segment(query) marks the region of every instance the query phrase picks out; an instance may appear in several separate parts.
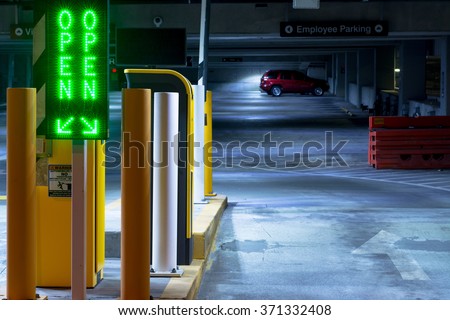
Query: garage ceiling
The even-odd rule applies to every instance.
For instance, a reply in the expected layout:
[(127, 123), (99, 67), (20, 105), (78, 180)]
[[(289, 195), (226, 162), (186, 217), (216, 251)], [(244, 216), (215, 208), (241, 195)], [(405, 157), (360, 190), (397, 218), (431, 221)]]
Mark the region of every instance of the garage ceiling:
[[(110, 4), (190, 4), (201, 3), (201, 0), (110, 0)], [(256, 4), (279, 3), (292, 3), (292, 0), (211, 0), (211, 3), (252, 3)], [(321, 0), (321, 2), (387, 2), (398, 2), (402, 1), (409, 2), (420, 2), (425, 0)], [(35, 1), (31, 0), (0, 0), (0, 5), (30, 5)], [(435, 2), (450, 2), (450, 0), (432, 0)]]
[[(283, 55), (290, 54), (297, 55), (300, 48), (303, 52), (308, 51), (308, 54), (316, 54), (327, 52), (331, 48), (335, 50), (342, 47), (342, 41), (331, 39), (301, 39), (303, 40), (279, 37), (279, 34), (268, 34), (263, 36), (259, 35), (215, 35), (210, 37), (210, 46), (212, 50), (217, 49), (222, 52), (229, 50), (228, 54), (242, 55), (251, 54), (252, 50), (264, 48), (268, 50), (267, 54), (272, 56), (277, 54), (281, 49)], [(391, 35), (388, 39), (371, 38), (357, 39), (345, 43), (346, 49), (351, 48), (361, 48), (392, 44), (393, 42), (409, 38), (412, 35), (403, 35), (395, 36)], [(110, 0), (110, 4), (141, 4), (145, 5), (160, 4), (200, 4), (203, 0)], [(255, 4), (263, 5), (273, 3), (279, 3), (292, 4), (294, 0), (209, 0), (214, 4)], [(319, 0), (323, 3), (350, 3), (373, 2), (431, 2), (426, 0)], [(18, 5), (27, 10), (31, 10), (35, 0), (0, 0), (0, 5)], [(195, 36), (190, 36), (187, 41), (193, 46), (198, 45), (199, 39)], [(432, 2), (450, 2), (450, 0), (432, 0)], [(269, 49), (276, 48), (273, 52)], [(417, 34), (413, 36), (417, 39)], [(424, 37), (428, 39), (428, 35)]]

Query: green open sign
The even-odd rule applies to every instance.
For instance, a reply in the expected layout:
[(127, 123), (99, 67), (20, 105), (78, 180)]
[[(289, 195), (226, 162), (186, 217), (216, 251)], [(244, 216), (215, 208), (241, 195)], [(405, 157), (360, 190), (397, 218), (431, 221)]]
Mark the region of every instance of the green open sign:
[(48, 70), (46, 96), (46, 115), (47, 127), (46, 136), (50, 139), (65, 139), (74, 140), (97, 139), (106, 139), (108, 135), (108, 116), (109, 112), (108, 93), (108, 0), (75, 1), (60, 0), (47, 3), (46, 26), (46, 46), (48, 58)]

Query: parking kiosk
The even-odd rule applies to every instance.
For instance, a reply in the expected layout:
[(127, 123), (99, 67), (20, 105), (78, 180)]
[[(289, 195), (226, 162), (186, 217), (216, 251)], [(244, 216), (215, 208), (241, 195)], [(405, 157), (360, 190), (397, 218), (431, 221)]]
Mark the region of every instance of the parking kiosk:
[[(33, 85), (37, 90), (36, 141), (37, 243), (37, 286), (48, 287), (74, 287), (74, 282), (84, 287), (84, 281), (74, 281), (74, 269), (83, 271), (81, 277), (85, 278), (86, 287), (95, 287), (103, 277), (105, 258), (105, 192), (104, 141), (108, 138), (109, 126), (108, 74), (109, 64), (109, 0), (64, 0), (52, 1), (38, 0), (34, 2), (33, 20)], [(82, 146), (83, 153), (82, 166), (79, 161), (73, 161), (75, 155), (79, 155), (73, 146)], [(84, 232), (74, 231), (74, 225)], [(75, 263), (80, 267), (74, 268)]]

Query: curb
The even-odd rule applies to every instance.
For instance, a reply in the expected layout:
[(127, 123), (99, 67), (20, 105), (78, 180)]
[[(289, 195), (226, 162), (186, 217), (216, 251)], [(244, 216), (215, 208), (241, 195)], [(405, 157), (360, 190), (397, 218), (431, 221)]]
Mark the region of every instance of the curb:
[[(179, 278), (170, 278), (159, 297), (154, 297), (154, 299), (167, 300), (192, 300), (196, 298), (201, 282), (206, 265), (207, 257), (209, 256), (222, 215), (227, 206), (227, 197), (222, 195), (206, 199), (210, 201), (202, 207), (200, 212), (195, 218), (193, 222), (193, 235), (194, 239), (193, 260), (190, 265), (181, 265), (180, 268), (184, 270), (183, 276)], [(120, 258), (120, 242), (121, 232), (106, 232), (105, 247), (105, 252), (106, 258)], [(154, 278), (150, 278), (152, 283)], [(154, 282), (158, 281), (155, 277)]]

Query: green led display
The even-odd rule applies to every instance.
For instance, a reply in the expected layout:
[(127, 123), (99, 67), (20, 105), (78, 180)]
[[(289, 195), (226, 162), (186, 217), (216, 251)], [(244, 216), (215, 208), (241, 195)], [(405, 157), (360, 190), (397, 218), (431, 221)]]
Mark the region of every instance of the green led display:
[(48, 71), (46, 87), (46, 118), (47, 138), (54, 139), (83, 140), (88, 139), (106, 139), (108, 134), (108, 111), (109, 107), (108, 98), (108, 0), (56, 0), (47, 3), (46, 26), (46, 44), (48, 67)]

